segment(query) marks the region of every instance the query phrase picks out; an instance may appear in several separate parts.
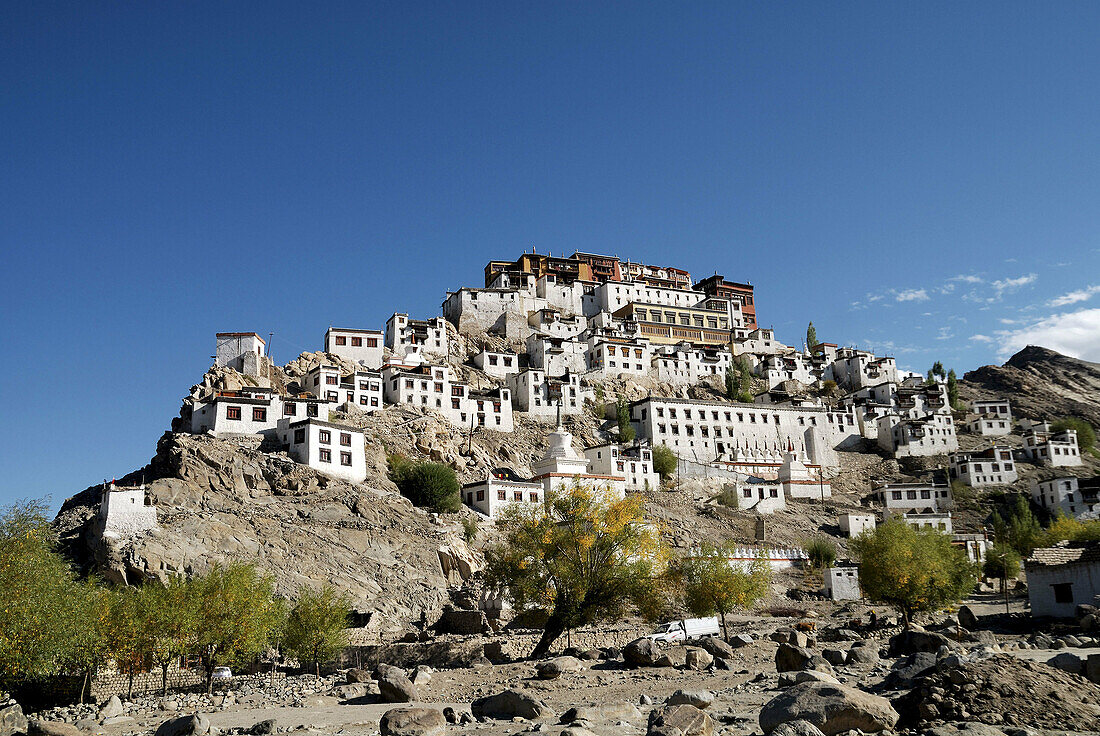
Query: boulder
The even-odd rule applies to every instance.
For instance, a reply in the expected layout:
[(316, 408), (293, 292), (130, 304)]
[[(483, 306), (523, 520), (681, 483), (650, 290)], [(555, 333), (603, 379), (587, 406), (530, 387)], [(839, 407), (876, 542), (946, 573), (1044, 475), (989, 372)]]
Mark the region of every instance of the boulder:
[(406, 675), (403, 669), (384, 664), (379, 664), (373, 674), (377, 681), (380, 694), (384, 701), (394, 703), (419, 701), (419, 695), (416, 688)]
[(11, 736), (14, 734), (19, 734), (26, 733), (28, 728), (28, 721), (23, 712), (21, 706), (17, 703), (12, 703), (0, 708), (0, 736)]
[(99, 712), (99, 719), (104, 720), (123, 714), (124, 708), (118, 695), (113, 695), (104, 703)]
[(580, 660), (572, 656), (561, 656), (553, 659), (538, 663), (536, 666), (536, 673), (539, 678), (545, 680), (556, 679), (566, 672), (580, 671), (583, 667)]
[(937, 663), (936, 655), (925, 652), (918, 652), (900, 661), (890, 673), (886, 680), (886, 686), (897, 689), (912, 687), (916, 680), (935, 671)]
[(666, 701), (666, 705), (690, 705), (703, 710), (709, 707), (713, 704), (715, 697), (713, 693), (706, 691), (689, 691), (680, 689), (673, 693)]
[(776, 667), (778, 672), (794, 671), (798, 670), (807, 669), (814, 654), (805, 648), (793, 646), (786, 643), (780, 643), (775, 656)]
[[(1089, 680), (1094, 683), (1100, 684), (1100, 654), (1089, 654), (1084, 667), (1084, 676)], [(3, 731), (0, 731), (0, 735), (2, 735)]]
[(794, 672), (786, 672), (781, 674), (779, 680), (780, 687), (788, 687), (806, 682), (823, 682), (833, 684), (839, 684), (839, 681), (832, 675), (826, 672), (822, 672), (817, 670), (810, 669)]
[(770, 736), (824, 736), (819, 728), (812, 724), (804, 720), (799, 719), (781, 724), (773, 731)]
[(157, 728), (154, 736), (203, 736), (210, 731), (210, 722), (202, 713), (189, 716), (184, 716), (166, 721)]
[(414, 686), (424, 686), (429, 685), (433, 671), (432, 668), (426, 665), (419, 665), (416, 668), (411, 678), (410, 679)]
[(957, 614), (957, 619), (960, 626), (966, 629), (974, 630), (978, 628), (979, 624), (977, 617), (969, 606), (964, 605), (959, 610)]
[(605, 653), (598, 649), (591, 649), (581, 652), (578, 656), (579, 659), (587, 661), (597, 661), (605, 657)]
[(734, 647), (730, 644), (716, 637), (710, 636), (701, 638), (697, 641), (697, 645), (714, 657), (729, 658), (733, 656), (734, 652)]
[(854, 646), (848, 651), (847, 662), (848, 665), (872, 666), (877, 666), (881, 660), (877, 646), (869, 645), (863, 645), (861, 646)]
[(846, 651), (838, 649), (825, 649), (821, 651), (821, 656), (832, 665), (839, 666), (846, 664), (848, 660), (848, 654)]
[(648, 721), (647, 736), (675, 736), (679, 734), (683, 736), (714, 736), (714, 723), (711, 717), (693, 705), (666, 705), (655, 709), (650, 712)]
[(918, 652), (927, 652), (935, 654), (943, 647), (953, 650), (958, 648), (957, 644), (942, 634), (917, 628), (913, 628), (908, 631), (904, 631), (891, 638), (889, 642), (889, 649), (892, 656), (901, 656), (908, 655)]
[(794, 686), (768, 702), (761, 711), (759, 721), (764, 733), (770, 733), (782, 724), (800, 719), (815, 725), (826, 736), (857, 729), (865, 733), (877, 732), (894, 727), (899, 717), (887, 699), (869, 694), (847, 686), (825, 683), (809, 682)]
[(31, 736), (82, 736), (82, 732), (74, 725), (69, 723), (31, 719), (28, 722), (27, 733)]
[(1069, 673), (1079, 675), (1084, 674), (1085, 669), (1084, 664), (1078, 655), (1068, 652), (1063, 652), (1048, 659), (1046, 664)]
[(336, 697), (342, 700), (353, 700), (363, 698), (372, 693), (373, 688), (370, 680), (366, 683), (359, 683), (336, 686), (331, 691)]
[(442, 712), (433, 708), (418, 707), (392, 709), (383, 714), (379, 724), (381, 736), (436, 736), (445, 732), (447, 722)]
[(358, 668), (351, 668), (346, 673), (346, 683), (351, 684), (370, 682), (372, 679), (370, 674), (367, 670)]
[(569, 709), (561, 716), (560, 723), (568, 724), (580, 721), (592, 723), (611, 722), (636, 718), (640, 718), (641, 714), (635, 705), (625, 702), (617, 702), (598, 705), (577, 706)]
[(647, 638), (639, 638), (627, 644), (622, 651), (622, 655), (625, 662), (633, 666), (654, 666), (657, 660), (661, 655), (657, 647), (653, 641)]
[(253, 736), (269, 736), (275, 733), (277, 724), (276, 719), (272, 718), (270, 719), (266, 719), (256, 723), (247, 732)]
[(499, 693), (474, 700), (471, 705), (471, 711), (476, 718), (490, 718), (504, 720), (520, 717), (529, 720), (554, 716), (553, 711), (543, 702), (530, 695), (513, 689), (509, 689)]
[[(134, 722), (136, 719), (127, 715), (117, 715), (98, 721), (99, 725), (107, 727), (126, 723)], [(94, 720), (89, 722), (83, 721), (79, 721), (75, 724), (79, 730), (93, 730), (96, 723)], [(89, 723), (88, 728), (84, 728), (83, 723)]]
[(729, 639), (728, 644), (735, 649), (750, 645), (755, 641), (754, 637), (750, 634), (738, 634)]
[(714, 660), (714, 656), (704, 649), (691, 648), (687, 650), (685, 657), (686, 666), (690, 669), (701, 670), (705, 669), (711, 665)]
[(654, 667), (676, 667), (676, 662), (671, 655), (666, 653), (658, 657), (653, 664)]

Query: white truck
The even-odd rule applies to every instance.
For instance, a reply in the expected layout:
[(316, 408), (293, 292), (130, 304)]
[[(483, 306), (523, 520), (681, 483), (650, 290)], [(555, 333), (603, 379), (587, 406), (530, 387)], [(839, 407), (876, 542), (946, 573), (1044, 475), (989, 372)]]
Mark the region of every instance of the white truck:
[(645, 637), (654, 641), (667, 642), (676, 642), (708, 636), (720, 636), (720, 627), (717, 617), (686, 619), (672, 621), (660, 625), (656, 632)]

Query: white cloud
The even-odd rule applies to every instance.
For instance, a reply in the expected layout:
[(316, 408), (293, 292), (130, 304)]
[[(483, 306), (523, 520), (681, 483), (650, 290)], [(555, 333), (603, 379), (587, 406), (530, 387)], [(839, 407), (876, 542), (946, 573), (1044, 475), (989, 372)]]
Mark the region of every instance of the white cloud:
[(969, 339), (970, 341), (986, 343), (991, 343), (995, 342), (994, 338), (983, 334), (974, 334)]
[(883, 299), (883, 295), (868, 294), (867, 299), (868, 302), (875, 302)]
[(1100, 285), (1092, 285), (1085, 288), (1067, 293), (1053, 299), (1046, 304), (1050, 307), (1058, 308), (1081, 302), (1086, 301), (1096, 294), (1100, 292)]
[(926, 290), (927, 289), (909, 289), (898, 292), (895, 297), (898, 302), (919, 301), (925, 301), (930, 299)]
[(1028, 345), (1038, 345), (1068, 355), (1090, 361), (1100, 361), (1100, 308), (1095, 308), (1049, 316), (1028, 326), (1014, 330), (997, 333), (1002, 343), (997, 352), (1002, 356), (1010, 355)]
[(945, 326), (939, 328), (938, 334), (936, 338), (938, 340), (946, 340), (950, 339), (954, 337), (950, 327)]
[(983, 283), (984, 281), (982, 277), (972, 274), (961, 274), (948, 279), (949, 282), (961, 282), (970, 284)]
[(1009, 290), (1013, 290), (1022, 286), (1035, 282), (1038, 277), (1034, 272), (1020, 277), (993, 281), (992, 285), (996, 292), (998, 297), (1005, 291)]

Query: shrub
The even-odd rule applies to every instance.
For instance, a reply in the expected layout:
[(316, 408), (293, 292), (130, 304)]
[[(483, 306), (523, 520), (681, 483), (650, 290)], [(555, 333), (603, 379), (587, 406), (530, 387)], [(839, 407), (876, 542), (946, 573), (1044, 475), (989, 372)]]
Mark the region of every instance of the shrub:
[(730, 559), (732, 552), (728, 546), (719, 547), (704, 542), (697, 555), (679, 560), (676, 571), (683, 588), (685, 605), (694, 616), (719, 615), (725, 638), (729, 637), (726, 616), (735, 610), (749, 608), (769, 593), (771, 568), (765, 552), (761, 552), (747, 567), (731, 564)]
[(477, 517), (467, 517), (462, 520), (462, 523), (464, 538), (467, 544), (472, 544), (476, 538), (479, 530), (479, 525)]
[(350, 596), (346, 593), (338, 593), (331, 585), (325, 585), (318, 592), (308, 588), (301, 589), (299, 598), (290, 611), (286, 622), (283, 642), (287, 650), (300, 661), (312, 661), (315, 665), (315, 674), (319, 676), (320, 664), (333, 658), (348, 645), (349, 638), (347, 629), (351, 605)]
[(1056, 422), (1052, 427), (1052, 431), (1059, 432), (1070, 429), (1076, 430), (1079, 448), (1083, 452), (1088, 452), (1095, 446), (1096, 438), (1095, 431), (1091, 424), (1083, 419), (1076, 417), (1066, 417)]
[(973, 487), (959, 480), (956, 480), (951, 482), (951, 490), (955, 505), (959, 509), (973, 510), (977, 508), (978, 493)]
[(616, 409), (619, 437), (620, 442), (624, 443), (630, 443), (634, 441), (635, 437), (635, 431), (631, 423), (629, 405), (624, 397), (620, 397), (617, 402)]
[(729, 485), (723, 488), (721, 492), (717, 495), (715, 500), (720, 505), (735, 509), (739, 508), (739, 495), (736, 486)]
[(808, 556), (811, 569), (817, 570), (832, 567), (837, 558), (837, 550), (836, 543), (832, 540), (825, 537), (815, 537), (805, 545), (805, 549)]
[(671, 449), (664, 445), (658, 445), (653, 447), (652, 455), (654, 471), (658, 473), (662, 481), (668, 481), (676, 471), (678, 463), (678, 459)]
[(388, 458), (390, 469), (390, 477), (402, 494), (411, 500), (415, 505), (429, 508), (438, 513), (454, 513), (462, 509), (461, 488), (453, 469), (445, 465), (429, 462), (411, 462), (402, 456), (392, 455)]

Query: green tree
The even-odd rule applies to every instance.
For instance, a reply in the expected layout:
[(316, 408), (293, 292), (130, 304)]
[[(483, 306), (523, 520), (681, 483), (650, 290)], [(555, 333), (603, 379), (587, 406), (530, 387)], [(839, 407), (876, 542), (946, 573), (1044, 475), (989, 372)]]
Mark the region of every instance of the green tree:
[(675, 474), (678, 464), (678, 458), (670, 448), (665, 445), (655, 445), (652, 450), (652, 459), (654, 471), (660, 476), (662, 482), (666, 482)]
[(743, 355), (735, 359), (739, 374), (738, 396), (737, 400), (744, 403), (752, 403), (755, 398), (752, 389), (753, 378), (751, 365)]
[(1095, 446), (1096, 440), (1095, 430), (1090, 423), (1083, 419), (1078, 417), (1065, 417), (1052, 425), (1053, 432), (1061, 432), (1067, 430), (1075, 430), (1077, 434), (1078, 445), (1082, 453), (1088, 452)]
[(604, 619), (621, 617), (631, 604), (641, 609), (656, 607), (662, 602), (662, 574), (665, 570), (665, 548), (657, 531), (644, 521), (643, 502), (637, 495), (619, 499), (607, 489), (598, 489), (576, 483), (553, 494), (543, 506), (513, 505), (498, 522), (504, 540), (487, 551), (487, 583), (508, 593), (516, 609), (542, 608), (548, 616), (543, 634), (530, 656), (541, 657), (561, 634), (570, 629)]
[(106, 631), (106, 648), (119, 667), (128, 677), (127, 698), (132, 700), (134, 675), (138, 672), (142, 671), (151, 660), (154, 641), (144, 605), (145, 601), (138, 590), (127, 587), (114, 588), (107, 594), (108, 608)]
[(973, 589), (977, 579), (977, 570), (962, 551), (952, 545), (950, 537), (931, 528), (915, 529), (896, 518), (850, 541), (850, 549), (859, 561), (859, 575), (861, 587), (870, 599), (895, 606), (901, 611), (907, 629), (915, 612), (933, 610), (959, 601)]
[(201, 623), (202, 597), (202, 579), (189, 579), (182, 576), (171, 576), (164, 584), (148, 583), (139, 590), (140, 606), (149, 639), (149, 655), (152, 662), (162, 671), (162, 695), (167, 695), (167, 679), (168, 671), (173, 663), (198, 650), (198, 629)]
[(740, 390), (740, 383), (739, 374), (735, 373), (732, 367), (726, 370), (724, 381), (724, 385), (726, 397), (729, 401), (737, 401)]
[(808, 350), (812, 351), (818, 344), (818, 340), (816, 330), (812, 321), (808, 325), (806, 336), (806, 345)]
[(262, 573), (251, 563), (232, 562), (227, 565), (216, 564), (204, 575), (196, 579), (201, 601), (200, 617), (197, 629), (197, 642), (207, 673), (208, 694), (212, 693), (214, 669), (218, 666), (242, 663), (263, 651), (280, 624), (278, 618), (281, 608), (274, 600), (274, 579), (270, 574)]
[(352, 599), (345, 593), (338, 593), (331, 585), (325, 585), (319, 590), (304, 588), (299, 591), (299, 597), (290, 610), (283, 634), (283, 644), (290, 653), (301, 661), (312, 661), (315, 665), (315, 674), (320, 677), (320, 664), (333, 658), (348, 645), (349, 638), (347, 629)]
[(634, 441), (635, 437), (635, 431), (631, 423), (630, 410), (629, 405), (624, 397), (619, 397), (616, 408), (619, 438), (621, 443), (630, 443)]
[(1001, 510), (995, 510), (990, 518), (994, 528), (996, 540), (1008, 544), (1021, 555), (1026, 557), (1031, 551), (1042, 543), (1044, 536), (1040, 523), (1031, 510), (1029, 500), (1019, 493)]
[(757, 557), (745, 568), (731, 563), (732, 550), (729, 545), (719, 547), (709, 543), (704, 543), (697, 554), (681, 559), (677, 565), (676, 573), (682, 587), (685, 607), (695, 616), (719, 615), (725, 639), (729, 638), (726, 616), (736, 610), (747, 609), (766, 596), (770, 587), (770, 565), (765, 552)]
[(461, 494), (461, 487), (453, 469), (446, 465), (429, 462), (411, 462), (399, 455), (390, 455), (388, 459), (390, 477), (403, 495), (410, 499), (415, 505), (426, 507), (438, 513), (454, 513), (462, 509)]
[(65, 666), (81, 666), (94, 659), (99, 640), (102, 609), (92, 608), (99, 605), (95, 589), (79, 581), (63, 556), (56, 551), (56, 536), (47, 518), (44, 504), (39, 501), (26, 501), (8, 507), (0, 517), (0, 589), (3, 599), (0, 605), (0, 685), (34, 680), (54, 674)]
[(818, 570), (831, 567), (835, 562), (837, 558), (837, 547), (834, 541), (825, 537), (819, 536), (814, 538), (805, 544), (805, 550), (807, 554), (811, 569)]
[(933, 365), (930, 371), (933, 376), (941, 378), (941, 379), (946, 378), (945, 370), (942, 362), (937, 360)]
[(949, 404), (952, 409), (956, 411), (965, 411), (966, 407), (960, 400), (959, 396), (957, 376), (953, 368), (948, 371), (946, 384)]

